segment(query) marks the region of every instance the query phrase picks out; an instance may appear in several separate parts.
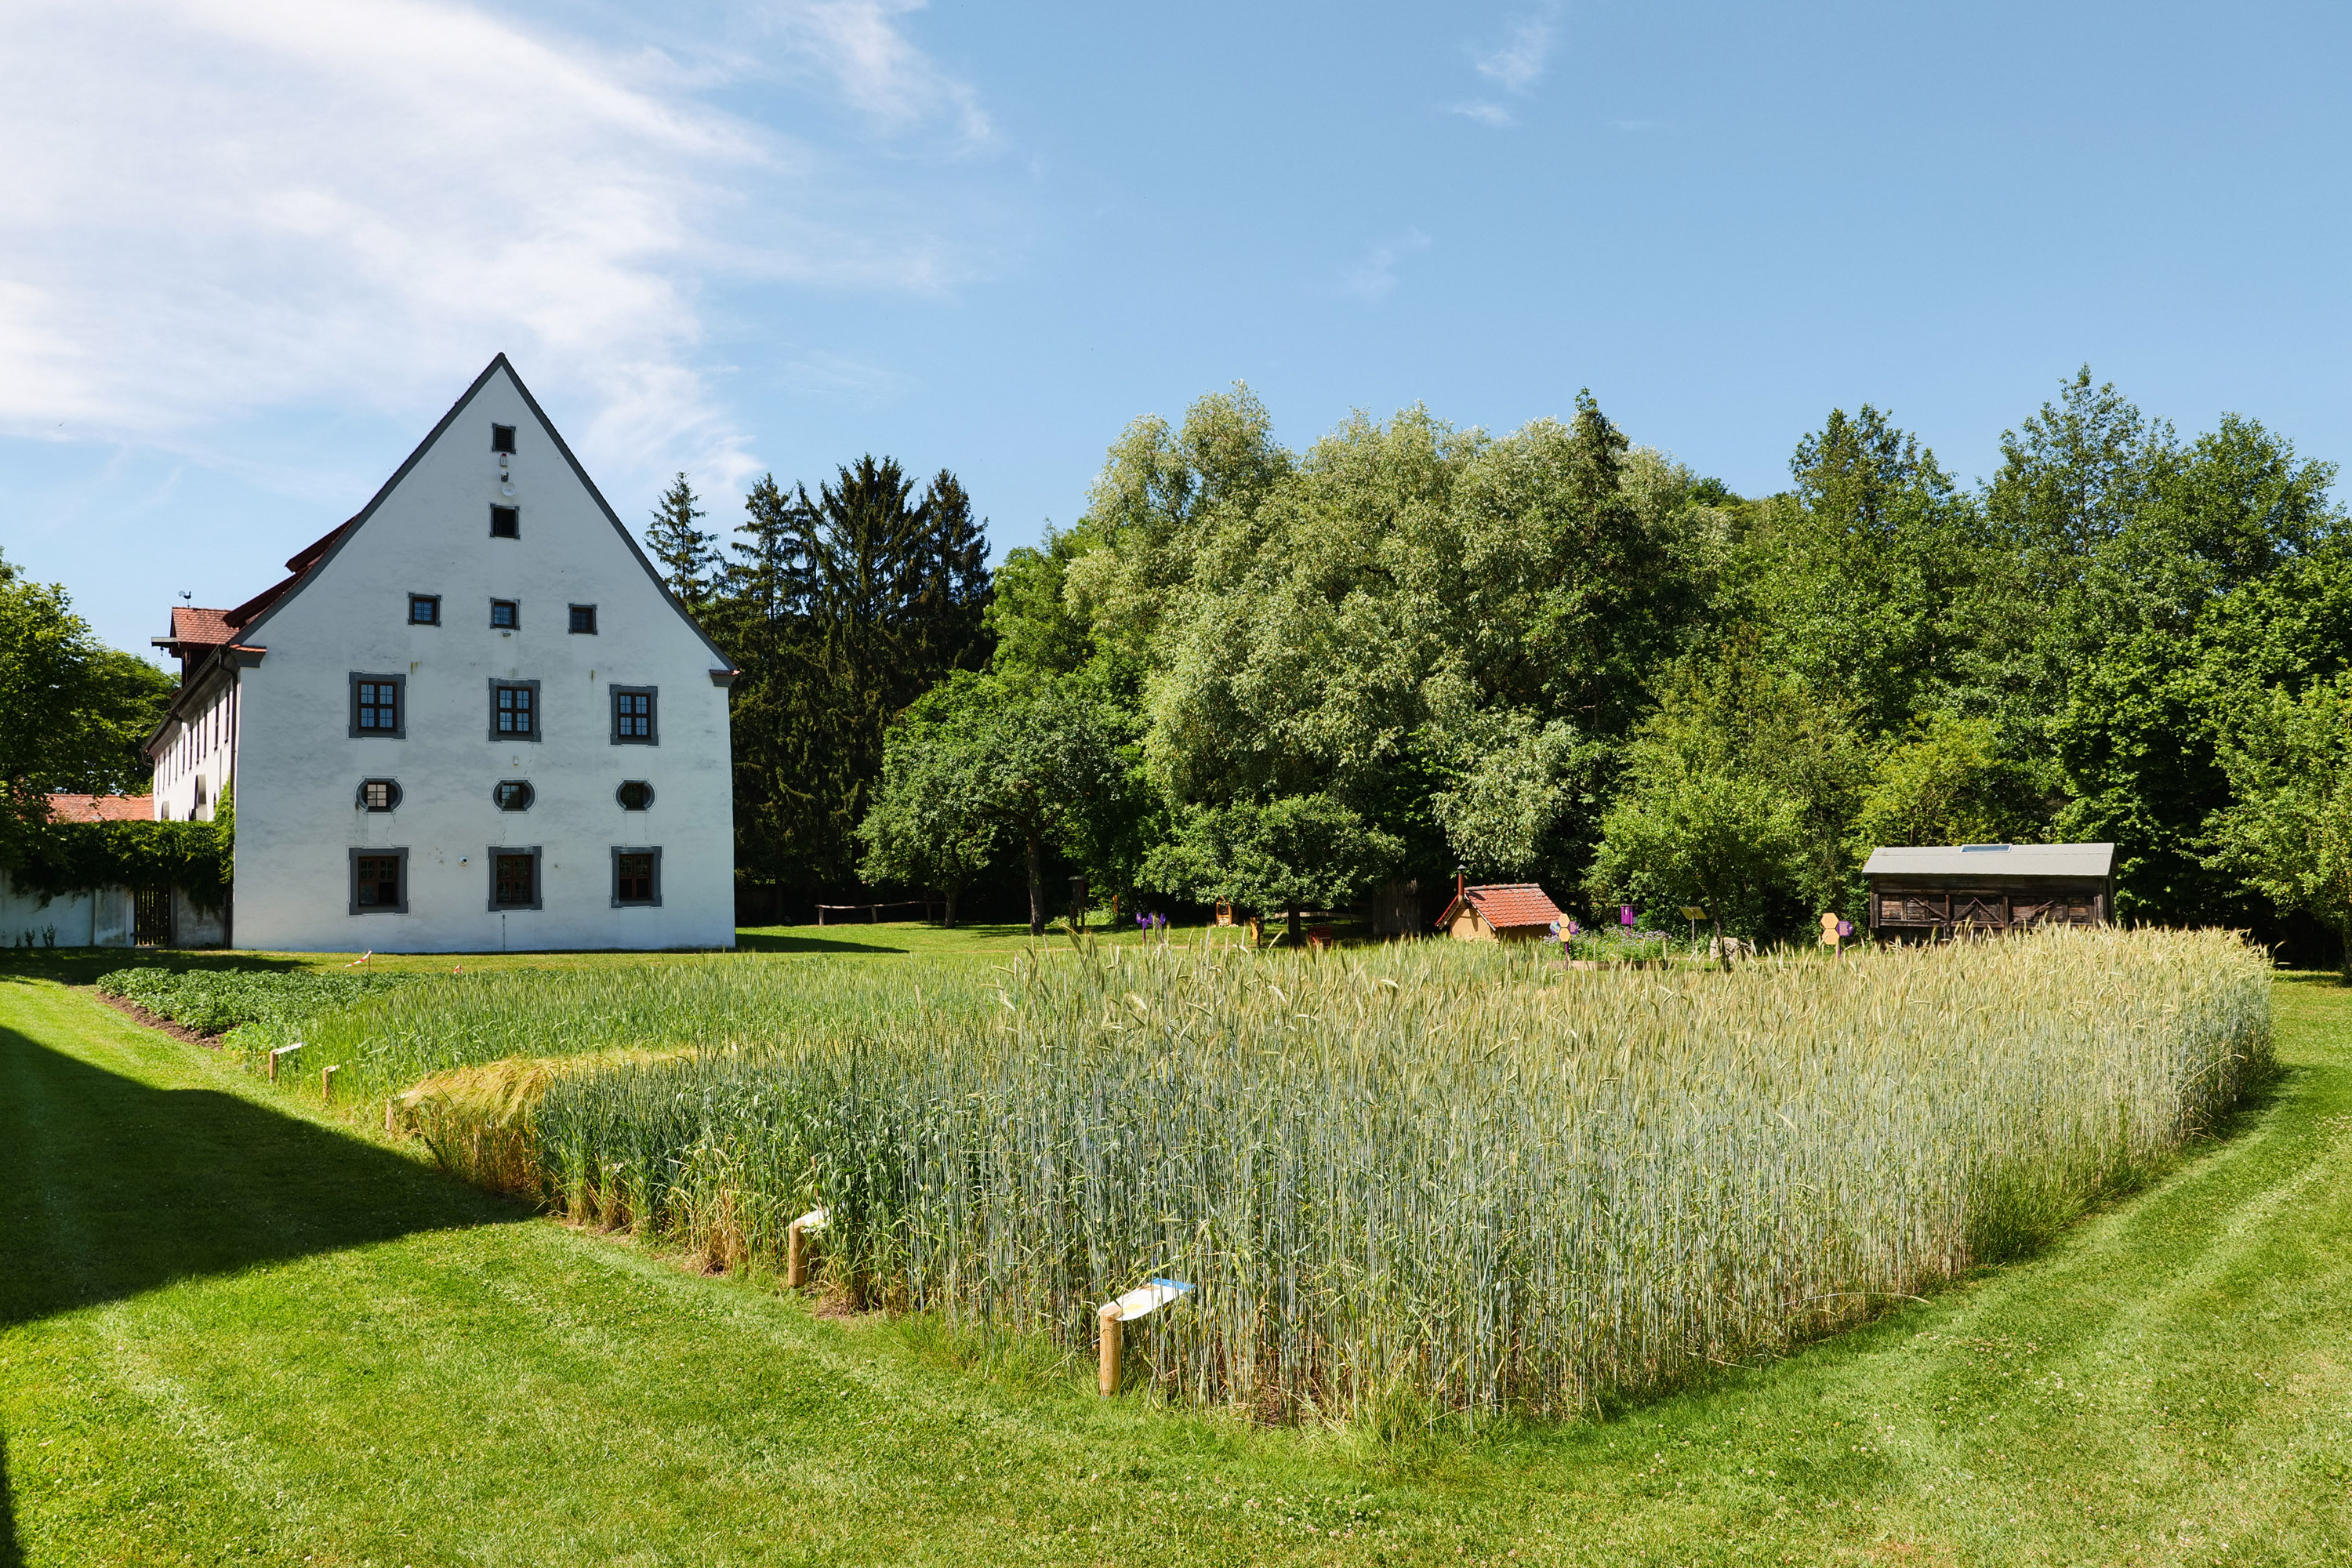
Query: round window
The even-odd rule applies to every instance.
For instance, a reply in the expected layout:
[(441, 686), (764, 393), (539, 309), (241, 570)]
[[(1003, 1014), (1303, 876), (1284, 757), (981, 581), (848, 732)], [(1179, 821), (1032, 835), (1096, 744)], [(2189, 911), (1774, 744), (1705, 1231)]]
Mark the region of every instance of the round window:
[(641, 811), (648, 809), (654, 799), (654, 792), (650, 784), (644, 781), (630, 781), (621, 784), (616, 791), (616, 800), (625, 810)]
[(528, 809), (531, 805), (534, 796), (532, 786), (525, 781), (502, 781), (494, 786), (493, 798), (499, 809), (507, 811), (520, 811)]
[(373, 812), (388, 812), (396, 808), (402, 799), (402, 792), (396, 782), (389, 779), (368, 779), (362, 782), (358, 789), (355, 804), (362, 809)]

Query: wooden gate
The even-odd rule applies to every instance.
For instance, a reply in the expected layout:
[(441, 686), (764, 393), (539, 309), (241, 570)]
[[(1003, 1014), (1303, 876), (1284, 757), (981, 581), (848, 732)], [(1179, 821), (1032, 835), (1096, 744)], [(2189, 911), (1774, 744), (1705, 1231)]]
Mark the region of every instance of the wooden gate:
[(173, 893), (169, 888), (137, 889), (134, 894), (134, 941), (140, 946), (173, 947), (175, 943)]

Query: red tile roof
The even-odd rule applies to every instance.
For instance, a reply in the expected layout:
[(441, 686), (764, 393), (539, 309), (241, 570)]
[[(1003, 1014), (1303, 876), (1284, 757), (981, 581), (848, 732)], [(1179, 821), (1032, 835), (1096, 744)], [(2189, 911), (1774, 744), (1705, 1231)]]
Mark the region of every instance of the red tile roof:
[(151, 821), (154, 819), (153, 795), (103, 795), (52, 794), (46, 797), (51, 819), (70, 822)]
[(224, 646), (234, 640), (233, 629), (227, 618), (229, 612), (221, 609), (184, 606), (173, 606), (171, 637), (181, 643), (193, 647)]
[(1545, 928), (1565, 917), (1538, 884), (1469, 886), (1459, 899), (1454, 901), (1438, 922), (1441, 927), (1450, 922), (1461, 902), (1466, 900), (1491, 927), (1502, 930), (1533, 927)]

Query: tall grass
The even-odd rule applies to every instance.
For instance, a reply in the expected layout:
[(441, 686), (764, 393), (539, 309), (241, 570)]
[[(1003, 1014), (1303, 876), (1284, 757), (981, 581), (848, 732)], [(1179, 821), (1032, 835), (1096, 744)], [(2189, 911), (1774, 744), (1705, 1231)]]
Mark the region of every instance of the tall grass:
[[(1213, 950), (1114, 950), (1013, 967), (891, 971), (883, 1006), (866, 975), (734, 983), (740, 1007), (689, 1016), (727, 986), (663, 970), (602, 975), (572, 994), (543, 982), (529, 997), (538, 1030), (571, 1043), (725, 1042), (692, 1057), (551, 1077), (535, 1110), (546, 1197), (579, 1216), (689, 1242), (721, 1265), (779, 1252), (789, 1218), (818, 1202), (832, 1209), (824, 1267), (845, 1289), (968, 1324), (1091, 1342), (1094, 1305), (1152, 1275), (1196, 1282), (1189, 1300), (1131, 1326), (1132, 1368), (1171, 1396), (1282, 1417), (1395, 1409), (1566, 1413), (1830, 1328), (2035, 1241), (2208, 1128), (2269, 1059), (2264, 959), (2222, 932), (2051, 933), (2022, 939), (1677, 974), (1547, 970), (1526, 953), (1433, 942), (1320, 960)], [(410, 1060), (449, 1029), (504, 1039), (480, 1003), (435, 989), (373, 1005), (404, 1019)]]

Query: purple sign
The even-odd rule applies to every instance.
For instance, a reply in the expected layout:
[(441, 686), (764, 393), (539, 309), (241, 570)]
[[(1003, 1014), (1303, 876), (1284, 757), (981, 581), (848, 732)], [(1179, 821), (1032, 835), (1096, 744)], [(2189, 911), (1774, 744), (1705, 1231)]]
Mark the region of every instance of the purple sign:
[(1636, 914), (1633, 906), (1621, 906), (1619, 914), (1620, 925), (1630, 928), (1636, 924)]

